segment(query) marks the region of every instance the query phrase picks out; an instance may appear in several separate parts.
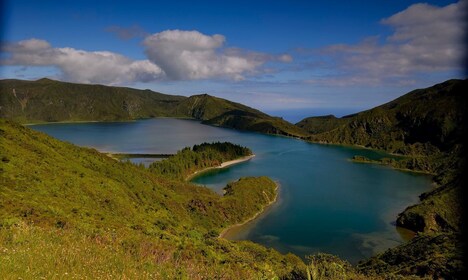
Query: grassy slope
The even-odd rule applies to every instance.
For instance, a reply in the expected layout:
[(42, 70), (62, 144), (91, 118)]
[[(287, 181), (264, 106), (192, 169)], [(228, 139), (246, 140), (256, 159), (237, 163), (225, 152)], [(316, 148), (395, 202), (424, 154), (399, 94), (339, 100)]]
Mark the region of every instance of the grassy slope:
[(323, 116), (310, 117), (306, 118), (295, 124), (301, 128), (312, 134), (317, 134), (329, 131), (334, 129), (341, 125), (345, 124), (348, 120), (343, 118), (338, 118), (333, 115), (327, 115)]
[(223, 198), (208, 189), (179, 181), (167, 180), (131, 164), (118, 162), (91, 149), (81, 148), (57, 140), (8, 121), (0, 120), (1, 183), (0, 201), (0, 277), (47, 278), (60, 278), (66, 274), (95, 277), (100, 275), (139, 278), (154, 276), (170, 279), (187, 277), (193, 279), (223, 275), (227, 278), (256, 278), (262, 275), (288, 277), (304, 273), (304, 264), (297, 257), (290, 255), (281, 255), (275, 251), (249, 242), (231, 242), (216, 238), (221, 229), (246, 219), (253, 215), (275, 196), (275, 183), (265, 177), (247, 178), (230, 185), (230, 193)]

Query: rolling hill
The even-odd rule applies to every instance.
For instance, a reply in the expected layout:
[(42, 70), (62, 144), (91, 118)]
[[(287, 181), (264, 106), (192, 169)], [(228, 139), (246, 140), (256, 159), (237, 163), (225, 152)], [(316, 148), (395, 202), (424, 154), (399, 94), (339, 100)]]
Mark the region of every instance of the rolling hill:
[(279, 118), (272, 117), (255, 109), (230, 101), (205, 94), (188, 97), (167, 95), (149, 90), (140, 90), (122, 87), (115, 87), (99, 85), (87, 85), (63, 82), (46, 79), (42, 79), (35, 81), (11, 80), (0, 80), (0, 117), (10, 119), (22, 123), (74, 121), (112, 121), (131, 120), (156, 117), (168, 117), (189, 118), (199, 120), (206, 124), (265, 133), (301, 137), (306, 135), (301, 129)]

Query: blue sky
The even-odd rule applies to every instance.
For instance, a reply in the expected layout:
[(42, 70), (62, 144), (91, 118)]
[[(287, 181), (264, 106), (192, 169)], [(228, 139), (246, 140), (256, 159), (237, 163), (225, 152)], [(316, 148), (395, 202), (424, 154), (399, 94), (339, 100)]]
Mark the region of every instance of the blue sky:
[(0, 78), (35, 79), (45, 77), (73, 82), (128, 86), (149, 89), (171, 94), (189, 95), (207, 93), (243, 103), (270, 112), (276, 112), (293, 109), (303, 112), (348, 113), (381, 104), (416, 88), (429, 86), (451, 78), (463, 78), (464, 47), (463, 36), (466, 29), (466, 1), (405, 1), (395, 0), (373, 1), (293, 1), (44, 1), (18, 1), (3, 1), (1, 64)]

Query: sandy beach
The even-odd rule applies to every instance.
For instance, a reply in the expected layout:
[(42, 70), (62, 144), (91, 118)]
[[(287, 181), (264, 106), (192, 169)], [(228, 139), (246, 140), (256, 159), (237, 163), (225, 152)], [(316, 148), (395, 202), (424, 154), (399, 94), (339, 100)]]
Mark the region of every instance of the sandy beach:
[(238, 159), (225, 162), (224, 162), (218, 166), (213, 167), (209, 167), (195, 172), (186, 177), (186, 179), (184, 180), (188, 181), (192, 179), (196, 176), (207, 171), (214, 169), (218, 169), (225, 168), (229, 166), (244, 162), (249, 160), (256, 156), (254, 155), (250, 155)]

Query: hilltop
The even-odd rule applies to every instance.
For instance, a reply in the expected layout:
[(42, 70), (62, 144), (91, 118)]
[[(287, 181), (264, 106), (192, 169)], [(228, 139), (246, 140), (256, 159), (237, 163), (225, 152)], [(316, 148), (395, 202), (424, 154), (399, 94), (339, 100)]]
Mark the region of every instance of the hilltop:
[(460, 142), (462, 131), (459, 126), (464, 122), (464, 111), (466, 107), (466, 100), (464, 93), (468, 87), (468, 80), (450, 80), (431, 87), (412, 91), (390, 102), (366, 111), (340, 118), (332, 116), (314, 117), (307, 118), (295, 124), (312, 134), (308, 139), (325, 143), (334, 143), (364, 146), (370, 148), (384, 150), (388, 152), (406, 155), (427, 155), (438, 151), (447, 152)]
[(166, 117), (189, 118), (199, 120), (206, 124), (265, 133), (301, 137), (306, 134), (301, 129), (281, 119), (273, 117), (247, 106), (205, 94), (188, 97), (168, 95), (148, 90), (141, 90), (122, 87), (117, 87), (98, 85), (89, 85), (63, 82), (46, 79), (42, 79), (35, 81), (11, 80), (0, 80), (0, 117), (10, 119), (22, 123), (74, 121), (116, 121), (158, 117)]
[(177, 105), (179, 101), (186, 97), (168, 95), (147, 90), (140, 90), (122, 87), (112, 87), (100, 85), (90, 85), (61, 82), (48, 79), (42, 79), (35, 81), (11, 80), (0, 80), (0, 117), (7, 118), (23, 123), (40, 122), (79, 121), (111, 121), (155, 117), (168, 115), (170, 110)]

